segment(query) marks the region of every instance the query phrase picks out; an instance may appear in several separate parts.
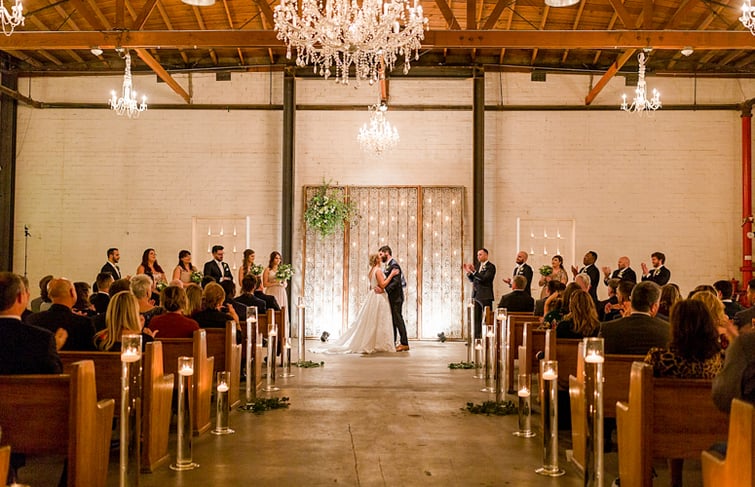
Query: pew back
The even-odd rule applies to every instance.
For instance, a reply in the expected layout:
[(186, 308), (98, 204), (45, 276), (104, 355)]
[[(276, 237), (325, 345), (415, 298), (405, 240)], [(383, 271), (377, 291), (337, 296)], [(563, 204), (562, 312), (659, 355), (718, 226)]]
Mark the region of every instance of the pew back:
[(120, 414), (121, 392), (121, 359), (119, 352), (70, 351), (60, 351), (59, 356), (64, 366), (68, 366), (76, 362), (84, 360), (89, 360), (93, 361), (97, 378), (96, 385), (98, 400), (114, 399), (114, 416), (118, 418)]
[(702, 452), (702, 470), (704, 487), (755, 487), (755, 407), (751, 404), (735, 398), (732, 403), (729, 425), (726, 457), (722, 459), (707, 450)]
[(216, 371), (229, 371), (231, 376), (229, 387), (229, 399), (231, 407), (235, 407), (239, 402), (239, 392), (242, 344), (237, 344), (237, 324), (233, 321), (228, 321), (225, 328), (209, 328), (205, 330), (207, 333), (207, 351), (208, 355), (214, 357), (214, 367)]
[(142, 422), (143, 445), (141, 451), (141, 471), (152, 472), (159, 466), (168, 461), (168, 443), (171, 415), (171, 405), (174, 382), (173, 374), (164, 374), (162, 343), (157, 341), (146, 344), (143, 356), (143, 389), (144, 395), (142, 403), (143, 407)]
[(523, 345), (524, 323), (529, 322), (537, 323), (538, 320), (533, 313), (509, 313), (508, 316), (507, 355), (508, 393), (514, 393), (515, 384), (514, 375), (514, 366), (518, 353), (518, 347)]

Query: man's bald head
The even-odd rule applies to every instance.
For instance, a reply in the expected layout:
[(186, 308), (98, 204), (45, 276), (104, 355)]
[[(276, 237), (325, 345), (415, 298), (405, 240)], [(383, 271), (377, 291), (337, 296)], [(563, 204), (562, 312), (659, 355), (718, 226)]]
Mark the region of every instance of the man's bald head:
[(65, 278), (56, 278), (51, 280), (48, 286), (48, 294), (53, 304), (59, 304), (64, 305), (70, 308), (76, 303), (76, 299), (77, 297), (73, 283), (69, 280)]

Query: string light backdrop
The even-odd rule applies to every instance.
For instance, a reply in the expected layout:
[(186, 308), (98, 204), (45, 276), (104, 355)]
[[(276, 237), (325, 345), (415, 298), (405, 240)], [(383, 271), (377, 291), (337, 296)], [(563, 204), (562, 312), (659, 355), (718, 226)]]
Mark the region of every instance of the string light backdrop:
[(229, 216), (225, 217), (193, 217), (192, 222), (192, 263), (201, 272), (203, 268), (203, 264), (213, 258), (211, 250), (213, 245), (224, 245), (224, 262), (228, 263), (234, 275), (234, 281), (237, 280), (237, 270), (240, 265), (244, 250), (249, 247), (251, 221), (249, 216), (244, 217), (236, 216)]
[(575, 237), (576, 221), (572, 219), (527, 219), (517, 218), (517, 248), (529, 253), (528, 264), (532, 267), (534, 272), (532, 285), (533, 295), (539, 296), (538, 283), (540, 276), (538, 269), (543, 265), (550, 265), (554, 255), (561, 255), (563, 259), (563, 266), (572, 281), (572, 275), (570, 269), (571, 265), (575, 264), (581, 267), (582, 263), (581, 255), (577, 262), (575, 255)]
[[(449, 336), (461, 336), (463, 277), (459, 271), (462, 262), (463, 188), (459, 187), (350, 187), (343, 189), (358, 209), (361, 219), (342, 233), (323, 238), (306, 228), (304, 247), (304, 292), (307, 304), (307, 336), (318, 336), (325, 330), (336, 338), (352, 323), (369, 292), (368, 271), (368, 257), (383, 245), (390, 246), (405, 275), (406, 283), (403, 313), (409, 338), (435, 338), (442, 330)], [(304, 187), (305, 201), (309, 201), (317, 187)]]

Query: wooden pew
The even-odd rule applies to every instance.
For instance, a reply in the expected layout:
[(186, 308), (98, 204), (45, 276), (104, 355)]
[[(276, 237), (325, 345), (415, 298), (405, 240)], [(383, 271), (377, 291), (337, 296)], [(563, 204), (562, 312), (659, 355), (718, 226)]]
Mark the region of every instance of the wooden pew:
[(559, 390), (570, 390), (569, 377), (573, 376), (577, 377), (577, 365), (578, 359), (579, 347), (582, 343), (582, 339), (574, 339), (556, 338), (555, 358), (550, 358), (557, 360), (559, 371), (558, 386)]
[(8, 475), (11, 449), (10, 446), (6, 446), (0, 447), (0, 483), (5, 484)]
[(523, 344), (524, 322), (538, 322), (538, 318), (532, 313), (508, 313), (508, 328), (507, 345), (508, 343), (507, 358), (508, 393), (513, 394), (515, 389), (514, 370), (514, 363), (518, 353), (518, 347)]
[(168, 449), (168, 442), (172, 412), (171, 406), (174, 382), (174, 374), (164, 374), (164, 368), (162, 344), (159, 340), (146, 344), (143, 356), (143, 364), (142, 381), (143, 385), (142, 418), (142, 427), (141, 470), (145, 472), (153, 472), (158, 467), (169, 460)]
[(702, 451), (702, 472), (704, 487), (755, 487), (755, 407), (751, 404), (735, 398), (732, 403), (729, 425), (726, 457), (722, 458), (709, 451)]
[(652, 366), (639, 362), (632, 363), (628, 402), (619, 401), (616, 405), (618, 429), (619, 455), (619, 473), (622, 487), (652, 487), (652, 462), (654, 458), (671, 459), (671, 475), (672, 485), (681, 485), (681, 461), (686, 458), (699, 458), (700, 452), (715, 443), (723, 440), (728, 423), (727, 415), (716, 408), (711, 399), (712, 380), (701, 379), (654, 378)]
[(112, 399), (97, 402), (95, 369), (93, 361), (82, 361), (67, 366), (65, 374), (45, 375), (22, 375), (0, 376), (0, 424), (4, 441), (11, 445), (15, 452), (32, 455), (39, 454), (65, 455), (67, 459), (67, 485), (71, 487), (103, 487), (107, 485), (107, 474), (114, 403)]
[[(524, 325), (524, 337), (523, 341), (526, 360), (519, 363), (520, 371), (524, 370), (525, 374), (539, 374), (539, 363), (540, 359), (536, 356), (539, 352), (543, 352), (543, 358), (548, 359), (548, 357), (554, 353), (556, 348), (556, 337), (555, 330), (550, 331), (550, 334), (545, 332), (549, 330), (537, 329), (541, 323), (526, 322)], [(562, 374), (561, 369), (561, 365), (559, 362), (559, 376)]]
[(60, 351), (59, 355), (64, 366), (65, 367), (79, 361), (88, 360), (93, 361), (97, 379), (96, 384), (97, 400), (114, 399), (114, 417), (120, 417), (121, 391), (121, 361), (119, 352), (69, 351)]
[(283, 354), (281, 353), (283, 344), (283, 339), (288, 328), (287, 325), (287, 311), (285, 306), (281, 306), (281, 310), (277, 311), (270, 309), (267, 310), (266, 314), (258, 317), (259, 325), (259, 329), (263, 337), (267, 339), (269, 331), (269, 325), (274, 315), (277, 332), (277, 353), (281, 358), (281, 365), (283, 365)]
[(175, 389), (179, 390), (177, 382), (180, 378), (177, 372), (177, 359), (181, 356), (194, 356), (194, 375), (192, 379), (192, 389), (189, 403), (192, 411), (192, 428), (195, 435), (204, 434), (211, 426), (210, 421), (211, 399), (214, 365), (214, 357), (208, 357), (207, 350), (207, 329), (201, 329), (195, 331), (192, 339), (185, 338), (165, 339), (158, 339), (163, 345), (163, 354), (165, 370), (174, 375), (176, 382)]
[(237, 406), (239, 402), (241, 360), (242, 352), (242, 344), (236, 344), (238, 331), (235, 321), (227, 321), (225, 329), (217, 328), (209, 328), (205, 329), (207, 333), (207, 354), (214, 357), (214, 366), (216, 371), (229, 371), (231, 374), (229, 388), (229, 400), (231, 408)]

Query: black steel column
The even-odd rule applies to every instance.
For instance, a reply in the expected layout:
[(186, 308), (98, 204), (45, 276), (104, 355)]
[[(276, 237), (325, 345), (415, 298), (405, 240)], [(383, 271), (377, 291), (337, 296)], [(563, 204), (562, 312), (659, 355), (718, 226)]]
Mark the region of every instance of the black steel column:
[[(14, 221), (15, 191), (17, 116), (17, 101), (3, 93), (0, 97), (0, 271), (13, 271), (13, 263)], [(18, 74), (8, 72), (10, 67), (8, 58), (4, 56), (0, 59), (1, 70), (0, 74), (0, 85), (15, 91), (18, 87)]]
[(484, 208), (485, 200), (484, 196), (485, 172), (484, 162), (485, 110), (485, 83), (484, 72), (481, 68), (475, 70), (475, 76), (473, 82), (473, 193), (472, 197), (473, 215), (473, 255), (477, 255), (475, 251), (485, 246), (484, 227)]
[[(282, 180), (281, 251), (285, 259), (291, 263), (293, 259), (293, 230), (294, 226), (293, 217), (294, 201), (295, 133), (295, 111), (296, 107), (295, 86), (295, 77), (287, 71), (284, 77), (283, 102), (283, 130), (282, 153)], [(290, 310), (290, 303), (291, 293), (288, 294), (289, 301), (288, 305)]]

